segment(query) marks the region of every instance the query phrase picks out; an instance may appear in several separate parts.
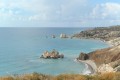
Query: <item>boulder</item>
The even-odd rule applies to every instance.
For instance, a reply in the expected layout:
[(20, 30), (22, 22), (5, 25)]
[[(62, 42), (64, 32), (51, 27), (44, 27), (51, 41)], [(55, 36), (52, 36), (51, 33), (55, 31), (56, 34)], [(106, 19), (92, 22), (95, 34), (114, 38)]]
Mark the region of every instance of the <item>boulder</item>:
[(81, 52), (78, 58), (77, 59), (81, 60), (85, 60), (89, 59), (89, 58), (88, 54)]

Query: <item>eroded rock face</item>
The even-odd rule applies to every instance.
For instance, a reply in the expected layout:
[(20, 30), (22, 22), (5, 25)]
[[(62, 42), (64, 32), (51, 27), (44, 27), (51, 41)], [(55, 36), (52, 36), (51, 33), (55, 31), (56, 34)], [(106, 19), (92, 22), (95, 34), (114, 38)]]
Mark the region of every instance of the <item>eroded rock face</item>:
[(109, 72), (115, 72), (113, 68), (108, 64), (103, 64), (99, 66), (97, 71), (99, 72), (97, 73), (101, 73), (101, 74)]
[(85, 60), (89, 59), (89, 58), (88, 54), (81, 52), (78, 58), (77, 59), (81, 60)]
[(120, 65), (118, 66), (114, 69), (114, 71), (119, 72), (120, 72)]
[(117, 60), (108, 64), (115, 69), (113, 70), (117, 72), (120, 71), (120, 59), (118, 60)]
[[(116, 62), (120, 60), (120, 46), (115, 46), (113, 47), (107, 48), (105, 49), (97, 50), (93, 52), (88, 53), (89, 57), (89, 59), (91, 59), (95, 61), (98, 66), (104, 63), (107, 64), (112, 62), (115, 63), (115, 62), (118, 63)], [(114, 66), (113, 65), (113, 67), (114, 67)]]
[[(100, 68), (99, 73), (101, 69), (102, 70), (106, 68), (105, 67), (107, 68), (106, 71), (109, 71), (110, 69), (110, 65), (114, 70), (115, 71), (120, 71), (120, 45), (118, 46), (114, 46), (109, 48), (97, 50), (89, 53), (87, 54), (85, 53), (81, 53), (77, 59), (82, 60), (88, 60), (86, 59), (93, 60), (95, 62), (98, 67), (99, 67), (103, 64), (108, 64), (107, 67), (106, 66), (107, 65), (105, 65)], [(112, 68), (111, 71), (113, 71)], [(108, 67), (109, 64), (109, 69)]]
[(40, 58), (51, 59), (65, 58), (64, 57), (64, 55), (63, 54), (59, 54), (59, 52), (54, 49), (50, 52), (46, 51), (42, 54)]

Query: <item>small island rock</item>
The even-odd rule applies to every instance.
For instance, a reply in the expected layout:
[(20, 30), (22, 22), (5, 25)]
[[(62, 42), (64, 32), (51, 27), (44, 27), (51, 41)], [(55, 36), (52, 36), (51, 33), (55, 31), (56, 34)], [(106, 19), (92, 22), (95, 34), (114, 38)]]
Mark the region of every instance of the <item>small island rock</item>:
[(60, 33), (60, 38), (68, 38), (68, 36), (67, 35), (62, 33), (61, 35)]
[(54, 35), (52, 35), (52, 38), (56, 38), (56, 36)]
[(46, 51), (42, 54), (40, 58), (51, 59), (65, 58), (64, 57), (64, 55), (63, 54), (59, 54), (59, 52), (54, 49), (50, 52)]

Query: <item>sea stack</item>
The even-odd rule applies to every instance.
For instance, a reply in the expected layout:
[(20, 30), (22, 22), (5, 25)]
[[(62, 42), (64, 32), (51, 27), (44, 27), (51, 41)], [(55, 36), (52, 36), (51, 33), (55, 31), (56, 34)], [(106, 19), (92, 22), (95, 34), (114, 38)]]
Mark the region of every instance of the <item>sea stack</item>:
[(63, 54), (59, 54), (59, 52), (54, 49), (50, 52), (46, 51), (42, 54), (40, 58), (49, 59), (53, 59), (64, 58), (64, 55)]
[(68, 36), (67, 35), (62, 33), (61, 35), (60, 33), (60, 38), (68, 38)]
[(56, 38), (56, 36), (54, 35), (52, 35), (52, 38)]

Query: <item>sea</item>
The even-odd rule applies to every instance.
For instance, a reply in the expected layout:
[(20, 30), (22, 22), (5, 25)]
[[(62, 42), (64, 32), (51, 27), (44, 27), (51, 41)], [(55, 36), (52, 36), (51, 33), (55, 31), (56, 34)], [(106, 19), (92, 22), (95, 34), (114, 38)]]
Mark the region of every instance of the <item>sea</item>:
[[(79, 33), (80, 31), (88, 29), (89, 28), (60, 28), (62, 27), (56, 28), (52, 27), (48, 28), (40, 27), (23, 27), (19, 28), (15, 27), (10, 27), (12, 28), (6, 27), (7, 28), (2, 27), (4, 28), (0, 28), (0, 76), (12, 75), (19, 74), (29, 74), (35, 72), (50, 75), (56, 75), (68, 73), (71, 74), (71, 73), (76, 74), (85, 74), (89, 73), (89, 71), (84, 63), (81, 63), (74, 60), (79, 56), (80, 52), (85, 52), (87, 53), (95, 50), (104, 48), (109, 47), (109, 45), (103, 41), (90, 39), (69, 39), (71, 38), (61, 39), (60, 36), (61, 32), (70, 36), (74, 34)], [(57, 50), (60, 54), (64, 54), (64, 58), (62, 59), (43, 59), (39, 57), (47, 50), (48, 51), (52, 51), (53, 49)], [(52, 38), (52, 34), (56, 36), (56, 38)]]

